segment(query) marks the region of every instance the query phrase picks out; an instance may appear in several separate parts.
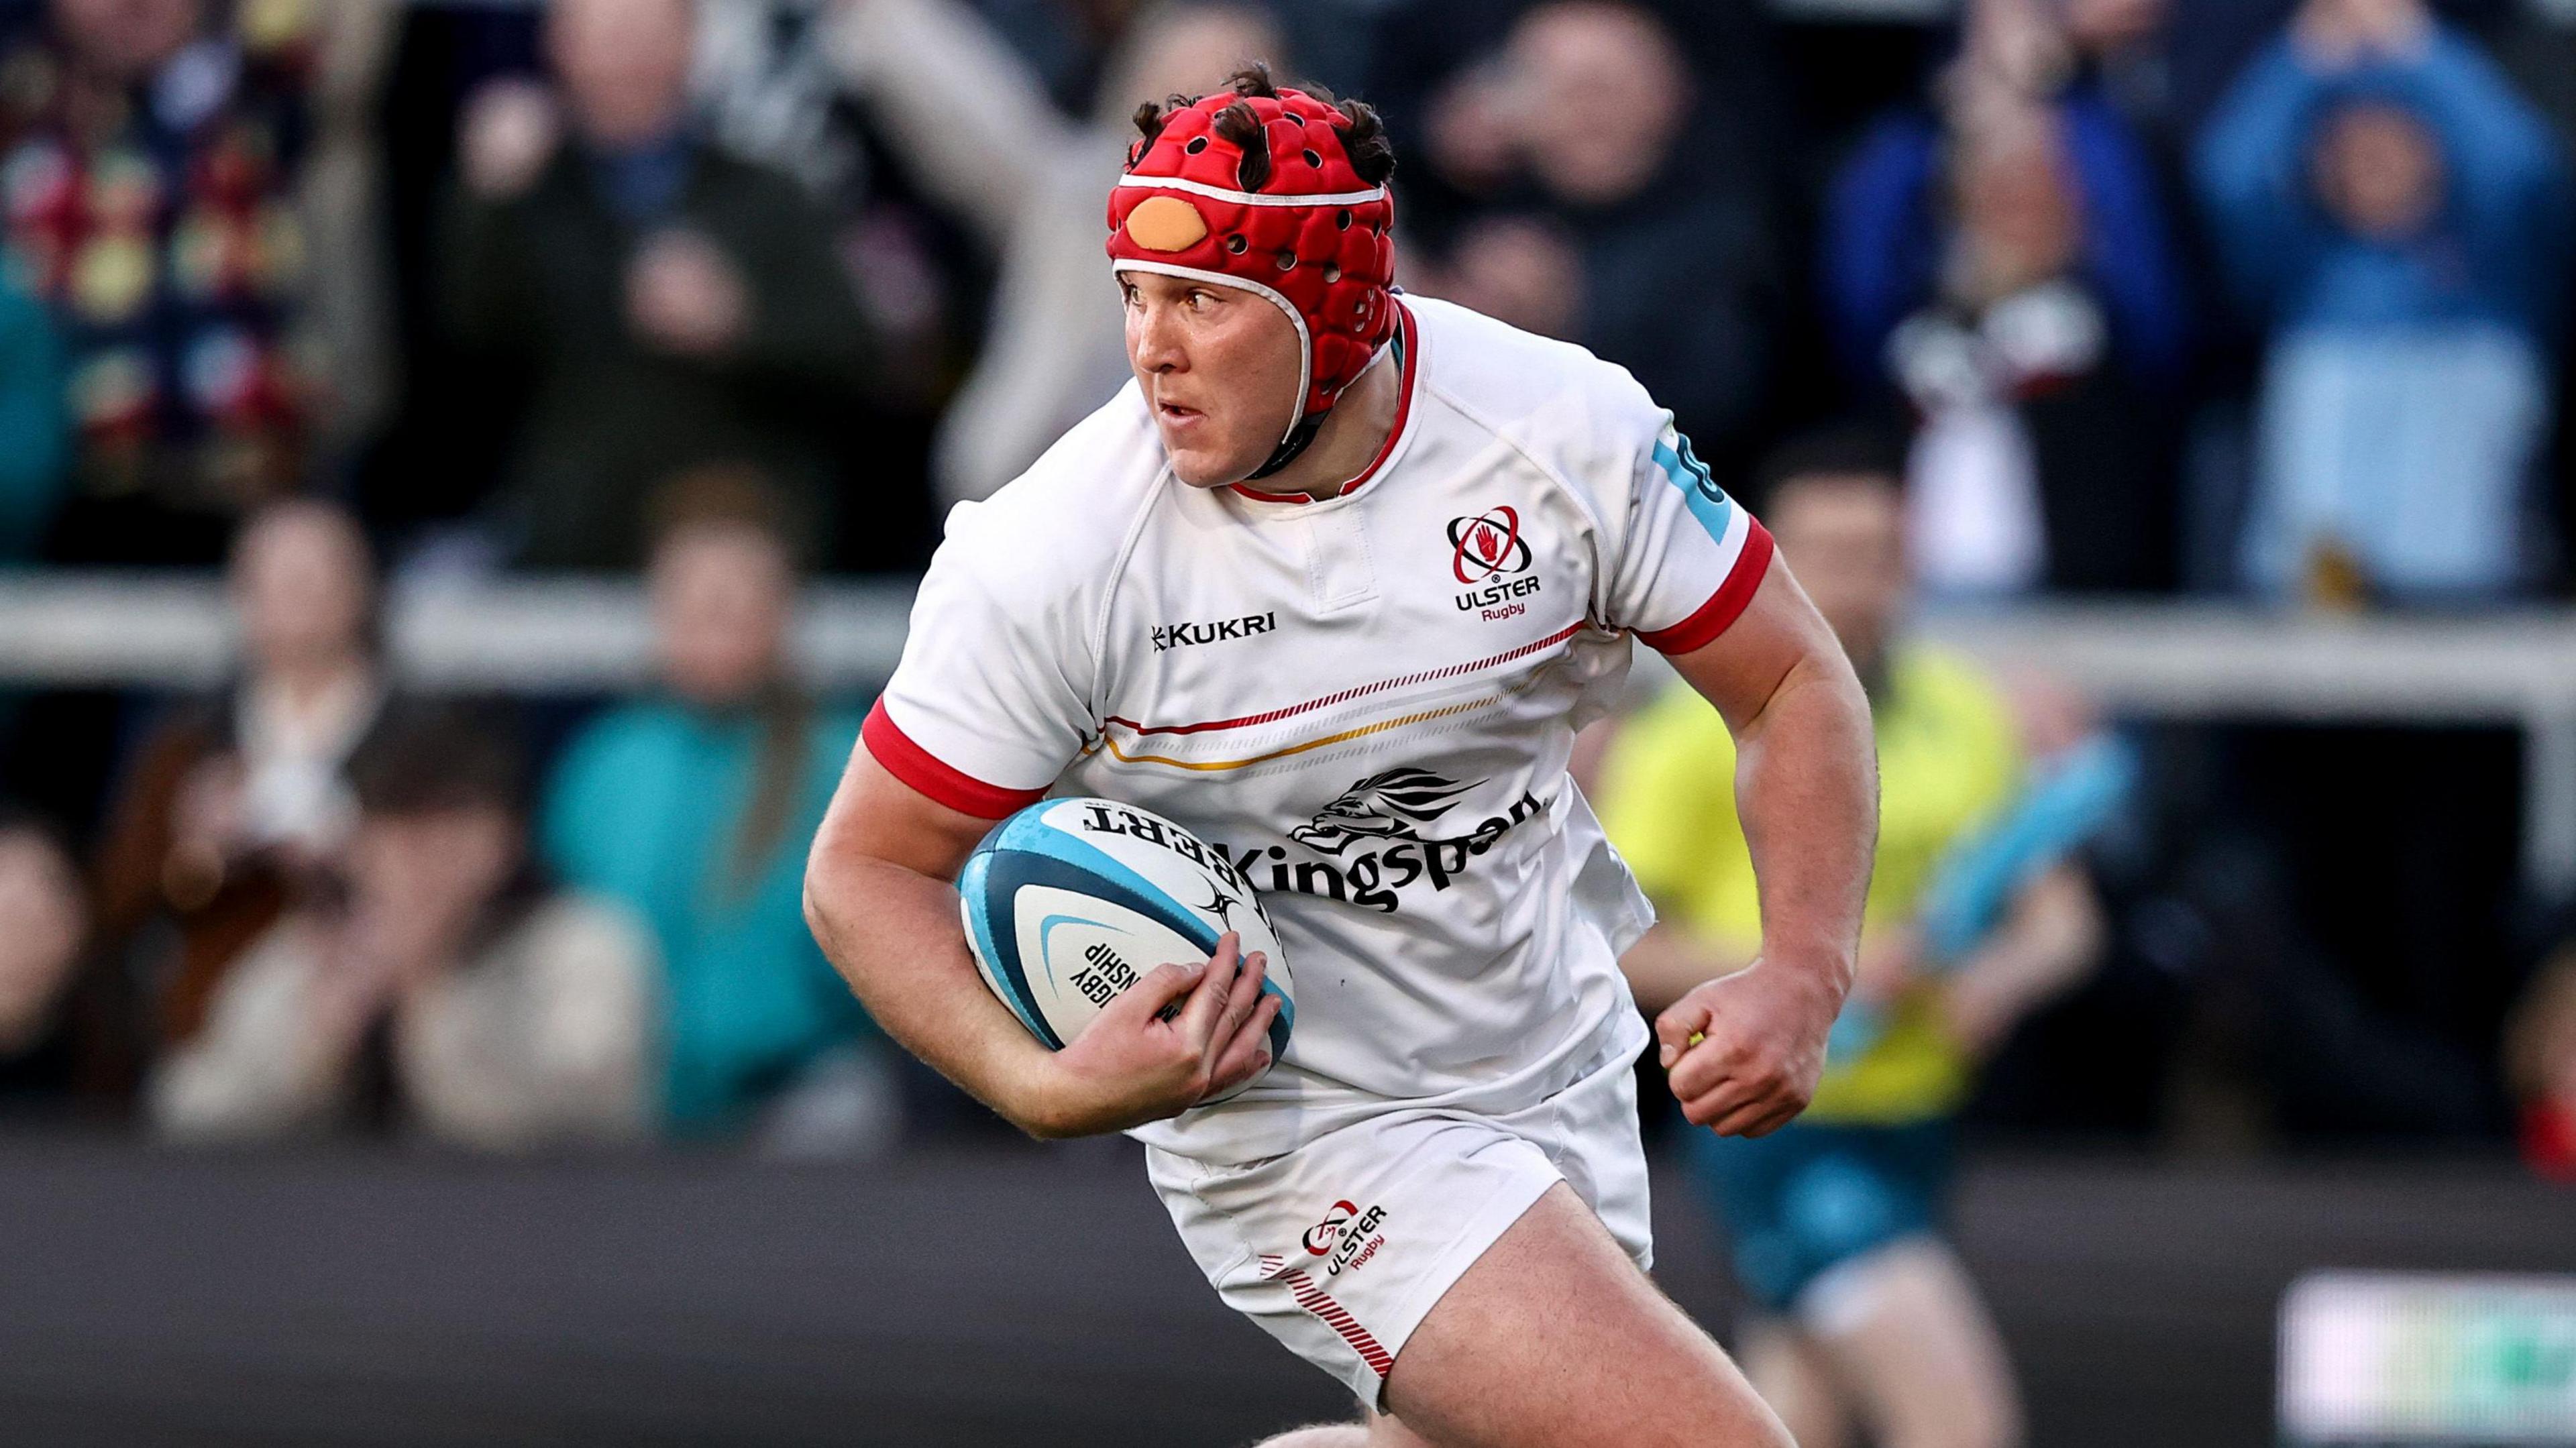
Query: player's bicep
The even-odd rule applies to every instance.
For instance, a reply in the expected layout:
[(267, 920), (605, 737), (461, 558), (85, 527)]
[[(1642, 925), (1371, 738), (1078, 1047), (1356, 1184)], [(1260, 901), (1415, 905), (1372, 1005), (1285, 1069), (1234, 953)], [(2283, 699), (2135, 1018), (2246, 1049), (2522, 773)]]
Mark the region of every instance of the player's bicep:
[(1759, 719), (1776, 692), (1804, 666), (1842, 667), (1842, 647), (1783, 561), (1774, 560), (1741, 613), (1713, 640), (1689, 652), (1669, 657), (1676, 671), (1719, 711), (1730, 729), (1739, 737)]
[(820, 880), (832, 866), (866, 862), (891, 864), (937, 880), (953, 880), (974, 848), (993, 826), (994, 821), (939, 802), (895, 775), (862, 744), (852, 754), (815, 840), (813, 874)]

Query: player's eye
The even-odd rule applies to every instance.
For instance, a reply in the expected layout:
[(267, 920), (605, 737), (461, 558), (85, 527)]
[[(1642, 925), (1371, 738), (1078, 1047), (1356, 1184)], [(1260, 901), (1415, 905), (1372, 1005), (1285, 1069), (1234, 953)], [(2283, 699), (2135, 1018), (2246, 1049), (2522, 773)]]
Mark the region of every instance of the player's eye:
[(1187, 302), (1195, 310), (1204, 311), (1215, 304), (1218, 300), (1212, 292), (1194, 289), (1188, 295)]

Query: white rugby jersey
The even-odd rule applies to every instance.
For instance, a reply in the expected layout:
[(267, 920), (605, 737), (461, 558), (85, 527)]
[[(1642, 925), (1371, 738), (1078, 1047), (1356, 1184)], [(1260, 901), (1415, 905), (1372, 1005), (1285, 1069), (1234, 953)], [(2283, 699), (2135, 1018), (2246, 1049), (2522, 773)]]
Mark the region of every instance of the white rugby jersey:
[(1284, 1060), (1242, 1097), (1138, 1130), (1149, 1144), (1218, 1164), (1271, 1156), (1392, 1105), (1511, 1112), (1554, 1094), (1611, 1050), (1638, 1050), (1646, 1035), (1616, 963), (1653, 915), (1566, 773), (1574, 733), (1616, 697), (1635, 636), (1671, 654), (1712, 641), (1748, 604), (1772, 556), (1768, 533), (1715, 486), (1661, 410), (1625, 370), (1447, 303), (1407, 297), (1401, 335), (1378, 364), (1402, 367), (1402, 402), (1389, 443), (1363, 478), (1330, 500), (1274, 500), (1242, 488), (1196, 489), (1173, 478), (1141, 392), (1132, 384), (989, 501), (958, 506), (914, 605), (905, 655), (864, 730), (865, 747), (897, 777), (943, 805), (996, 819), (1049, 793), (1101, 796), (1151, 809), (1194, 830), (1259, 892), (1292, 970), (1298, 1018)]

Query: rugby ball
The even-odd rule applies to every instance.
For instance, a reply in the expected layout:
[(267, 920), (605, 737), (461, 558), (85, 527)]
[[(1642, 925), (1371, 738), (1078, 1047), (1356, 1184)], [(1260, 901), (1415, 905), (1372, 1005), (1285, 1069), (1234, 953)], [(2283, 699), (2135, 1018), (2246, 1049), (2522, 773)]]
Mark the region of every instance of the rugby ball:
[(1293, 984), (1274, 929), (1248, 881), (1221, 855), (1182, 827), (1151, 812), (1099, 798), (1058, 798), (1024, 808), (996, 827), (970, 856), (958, 879), (966, 941), (986, 984), (1039, 1041), (1058, 1051), (1078, 1036), (1106, 1005), (1158, 964), (1206, 961), (1228, 929), (1239, 933), (1242, 955), (1261, 952), (1268, 958), (1263, 990), (1281, 999), (1268, 1039), (1273, 1062), (1283, 1058), (1294, 1024)]

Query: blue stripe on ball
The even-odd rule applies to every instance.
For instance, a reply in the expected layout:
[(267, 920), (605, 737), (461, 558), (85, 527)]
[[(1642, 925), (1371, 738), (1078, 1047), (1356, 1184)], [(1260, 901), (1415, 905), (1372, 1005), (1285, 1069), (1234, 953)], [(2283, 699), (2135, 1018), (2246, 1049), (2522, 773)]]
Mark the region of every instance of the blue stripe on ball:
[[(961, 897), (969, 904), (964, 913), (976, 937), (978, 952), (987, 966), (1003, 1000), (1030, 1032), (1055, 1050), (1063, 1046), (1034, 1003), (1019, 956), (1015, 930), (997, 940), (992, 927), (996, 898), (991, 877), (995, 861), (1002, 856), (981, 848), (970, 859), (958, 878)], [(1007, 909), (1009, 894), (1004, 892), (997, 901)]]
[[(1220, 934), (1197, 914), (1108, 853), (1062, 829), (1044, 825), (1030, 812), (1007, 823), (994, 841), (996, 851), (1023, 852), (1057, 859), (1104, 884), (1121, 888), (1126, 893), (1106, 895), (1170, 927), (1208, 955), (1214, 952)], [(1086, 895), (1100, 892), (1088, 882), (1064, 887)]]

